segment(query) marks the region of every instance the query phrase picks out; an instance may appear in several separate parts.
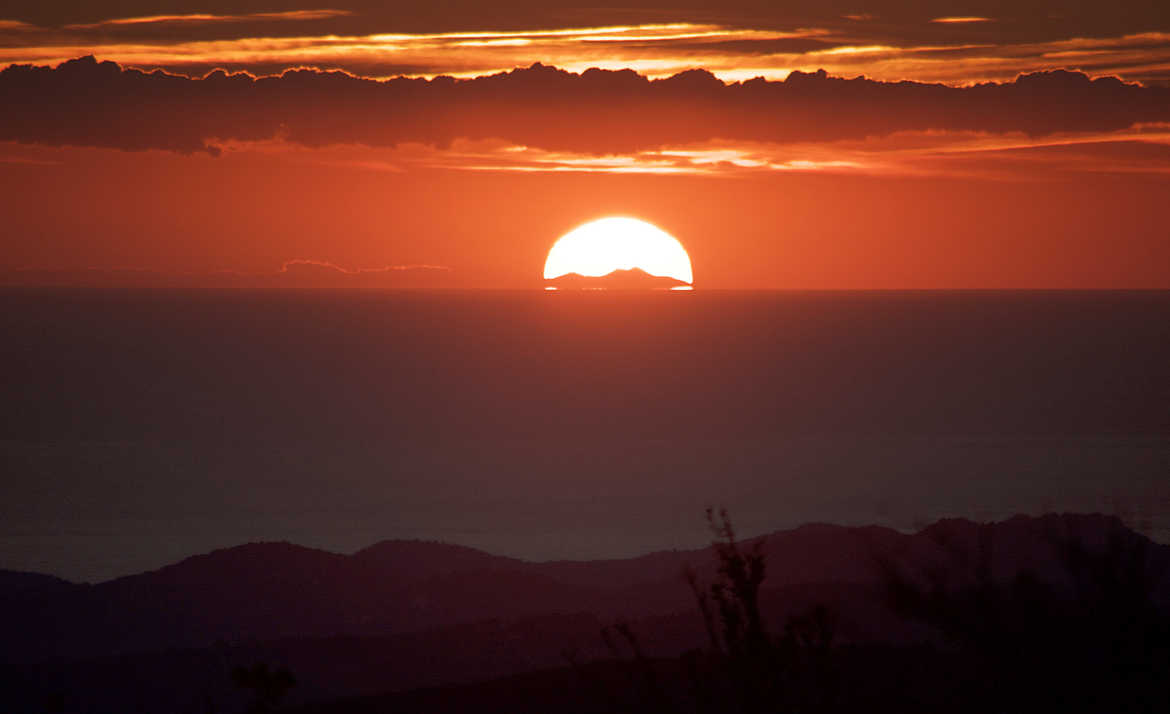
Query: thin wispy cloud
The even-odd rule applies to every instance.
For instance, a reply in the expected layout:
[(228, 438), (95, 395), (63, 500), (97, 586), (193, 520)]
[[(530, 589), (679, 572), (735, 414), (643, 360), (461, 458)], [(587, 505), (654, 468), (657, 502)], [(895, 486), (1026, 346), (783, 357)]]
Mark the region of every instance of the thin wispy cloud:
[(935, 18), (931, 20), (932, 23), (947, 24), (962, 24), (981, 23), (996, 22), (993, 18), (977, 16), (949, 16)]
[[(394, 162), (402, 171), (433, 170), (515, 173), (688, 176), (724, 180), (757, 179), (771, 173), (834, 174), (860, 176), (966, 176), (999, 180), (1030, 181), (1050, 179), (1053, 170), (1064, 174), (1116, 172), (1160, 174), (1170, 173), (1170, 131), (1151, 125), (1123, 131), (1033, 138), (1019, 132), (1002, 135), (967, 131), (913, 131), (859, 141), (781, 143), (715, 140), (654, 150), (598, 156), (580, 152), (554, 151), (496, 141), (458, 140), (443, 148), (416, 145), (374, 150), (377, 161)], [(362, 168), (359, 160), (330, 158), (331, 166)], [(325, 153), (347, 156), (358, 153), (358, 147), (340, 147)], [(243, 144), (236, 150), (249, 151)]]
[(317, 10), (304, 10), (239, 14), (212, 14), (208, 13), (166, 14), (108, 19), (96, 22), (67, 24), (64, 29), (83, 30), (122, 26), (181, 24), (234, 23), (262, 21), (311, 21), (352, 15), (351, 10), (319, 9)]
[(771, 171), (840, 172), (872, 172), (881, 168), (873, 160), (863, 163), (855, 158), (846, 159), (831, 157), (832, 151), (813, 147), (791, 147), (779, 145), (733, 145), (723, 142), (711, 142), (701, 145), (670, 147), (661, 150), (599, 156), (579, 153), (546, 151), (529, 147), (487, 142), (473, 143), (457, 142), (451, 149), (415, 159), (424, 167), (456, 170), (546, 173), (643, 174), (703, 176), (722, 178), (737, 178)]
[(283, 263), (279, 271), (281, 273), (287, 273), (306, 268), (317, 268), (324, 269), (347, 275), (357, 275), (419, 270), (442, 271), (452, 270), (449, 266), (428, 264), (402, 264), (371, 267), (347, 268), (327, 260), (297, 258), (288, 260)]

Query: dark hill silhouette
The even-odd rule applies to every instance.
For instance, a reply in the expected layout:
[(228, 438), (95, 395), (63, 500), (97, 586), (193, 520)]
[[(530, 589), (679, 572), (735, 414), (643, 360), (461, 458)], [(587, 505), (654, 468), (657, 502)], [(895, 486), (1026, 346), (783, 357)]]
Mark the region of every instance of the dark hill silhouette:
[[(94, 585), (79, 585), (22, 574), (1, 573), (0, 659), (31, 662), (51, 657), (95, 656), (181, 647), (205, 647), (217, 640), (240, 642), (339, 635), (382, 636), (494, 619), (511, 620), (561, 613), (588, 612), (600, 617), (652, 618), (692, 612), (693, 600), (680, 575), (690, 565), (704, 578), (713, 574), (714, 563), (708, 550), (660, 552), (634, 559), (535, 563), (501, 557), (458, 546), (386, 541), (348, 556), (282, 543), (250, 544), (197, 556), (158, 570)], [(765, 592), (810, 592), (842, 602), (844, 629), (858, 639), (901, 640), (913, 634), (877, 611), (867, 598), (883, 586), (892, 568), (922, 582), (939, 580), (954, 590), (974, 581), (985, 571), (1003, 582), (1028, 571), (1059, 589), (1073, 587), (1056, 543), (1072, 539), (1099, 550), (1115, 532), (1135, 542), (1149, 542), (1111, 517), (1064, 515), (1014, 519), (985, 526), (962, 520), (941, 521), (912, 536), (883, 528), (812, 525), (769, 535), (765, 544), (770, 566)], [(1170, 546), (1148, 544), (1152, 572), (1170, 573)], [(1154, 593), (1161, 604), (1170, 603), (1170, 584), (1163, 576)], [(974, 557), (977, 545), (990, 557)]]
[(638, 268), (627, 269), (617, 269), (603, 276), (594, 277), (571, 273), (547, 280), (545, 285), (560, 290), (592, 290), (596, 289), (615, 290), (657, 290), (691, 285), (684, 281), (669, 277), (652, 275)]
[[(680, 571), (690, 565), (709, 583), (717, 566), (710, 550), (664, 551), (630, 559), (583, 562), (527, 562), (440, 543), (386, 541), (348, 556), (282, 543), (258, 543), (220, 550), (153, 571), (94, 585), (73, 584), (45, 576), (0, 572), (0, 648), (9, 665), (0, 668), (6, 711), (42, 711), (47, 696), (64, 691), (86, 696), (67, 700), (66, 711), (188, 710), (193, 697), (211, 697), (223, 711), (237, 711), (240, 701), (223, 672), (260, 663), (292, 669), (297, 679), (289, 705), (472, 682), (563, 666), (565, 650), (587, 662), (611, 656), (598, 631), (621, 617), (637, 631), (645, 655), (669, 660), (703, 645), (708, 635)], [(837, 615), (836, 638), (859, 657), (855, 674), (887, 686), (873, 664), (904, 660), (903, 678), (939, 660), (931, 646), (981, 634), (985, 619), (953, 618), (965, 610), (936, 610), (930, 618), (908, 616), (892, 595), (891, 575), (928, 593), (956, 593), (950, 603), (962, 606), (968, 593), (1009, 592), (1026, 575), (1074, 605), (1084, 593), (1086, 571), (1071, 555), (1086, 554), (1091, 567), (1110, 562), (1124, 566), (1113, 584), (1140, 583), (1141, 603), (1127, 597), (1137, 591), (1124, 588), (1101, 591), (1125, 607), (1091, 611), (1127, 621), (1147, 601), (1162, 618), (1170, 613), (1170, 546), (1154, 544), (1113, 518), (1095, 515), (1054, 515), (985, 524), (945, 519), (911, 535), (877, 527), (806, 526), (766, 536), (768, 576), (760, 593), (761, 610), (771, 632), (781, 632), (788, 619), (821, 604)], [(356, 702), (357, 710), (393, 709), (414, 700), (395, 696)], [(1032, 637), (1027, 652), (1051, 655), (1043, 637)], [(997, 662), (1015, 643), (1006, 641), (993, 651)], [(1109, 553), (1137, 554), (1140, 564), (1129, 557), (1109, 561)], [(527, 680), (540, 687), (562, 675)], [(966, 672), (963, 662), (945, 666)]]
[(392, 569), (401, 577), (407, 579), (424, 578), (468, 571), (516, 569), (526, 563), (518, 559), (489, 554), (469, 547), (430, 541), (396, 541), (386, 540), (356, 552), (351, 558), (355, 563), (369, 569)]
[(77, 586), (67, 581), (53, 576), (36, 573), (0, 570), (0, 599), (10, 596), (23, 596), (46, 593), (50, 594), (66, 591)]

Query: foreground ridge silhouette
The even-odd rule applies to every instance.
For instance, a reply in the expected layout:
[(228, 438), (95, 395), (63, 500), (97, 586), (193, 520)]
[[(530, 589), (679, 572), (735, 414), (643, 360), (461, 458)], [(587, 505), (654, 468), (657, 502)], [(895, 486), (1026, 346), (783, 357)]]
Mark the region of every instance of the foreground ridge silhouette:
[[(1067, 712), (1114, 710), (1103, 702), (1121, 702), (1125, 711), (1164, 711), (1170, 691), (1161, 684), (1170, 664), (1170, 547), (1152, 542), (1110, 517), (1086, 515), (1054, 515), (984, 524), (943, 520), (911, 536), (887, 529), (812, 525), (741, 541), (724, 516), (711, 517), (716, 547), (610, 561), (533, 563), (436, 543), (386, 542), (347, 556), (284, 544), (251, 544), (195, 557), (153, 572), (89, 586), (15, 574), (0, 574), (4, 666), (0, 671), (5, 712), (41, 712), (47, 700), (66, 712), (186, 711), (191, 701), (214, 701), (218, 712), (237, 712), (257, 700), (231, 685), (230, 671), (264, 662), (296, 674), (297, 687), (281, 689), (286, 706), (316, 712), (405, 711), (857, 711), (1035, 711), (1041, 701), (1058, 701)], [(680, 575), (690, 565), (690, 589)]]
[[(907, 654), (883, 648), (841, 650), (833, 646), (835, 617), (821, 604), (806, 614), (789, 618), (782, 637), (769, 634), (758, 596), (767, 571), (763, 538), (741, 548), (727, 512), (707, 510), (707, 520), (715, 538), (711, 548), (718, 561), (717, 579), (703, 587), (692, 571), (686, 574), (710, 639), (710, 646), (684, 654), (678, 666), (657, 667), (644, 656), (638, 636), (624, 622), (613, 628), (628, 641), (645, 693), (641, 705), (623, 707), (626, 711), (766, 713), (881, 711), (1062, 712), (1158, 712), (1170, 709), (1170, 610), (1158, 599), (1169, 572), (1164, 562), (1150, 556), (1153, 543), (1114, 520), (1108, 521), (1099, 542), (1087, 542), (1050, 520), (1039, 523), (1066, 569), (1067, 587), (1061, 591), (1026, 570), (1008, 579), (995, 577), (993, 531), (984, 528), (962, 538), (936, 526), (930, 535), (946, 550), (972, 564), (974, 580), (955, 584), (946, 572), (930, 569), (912, 572), (885, 556), (875, 556), (886, 573), (888, 602), (906, 617), (931, 624), (942, 637), (932, 648), (909, 650), (914, 669), (890, 672), (888, 658)], [(884, 691), (876, 699), (871, 690), (875, 683)], [(611, 692), (605, 698), (612, 703), (623, 699)], [(945, 680), (929, 679), (929, 668)]]

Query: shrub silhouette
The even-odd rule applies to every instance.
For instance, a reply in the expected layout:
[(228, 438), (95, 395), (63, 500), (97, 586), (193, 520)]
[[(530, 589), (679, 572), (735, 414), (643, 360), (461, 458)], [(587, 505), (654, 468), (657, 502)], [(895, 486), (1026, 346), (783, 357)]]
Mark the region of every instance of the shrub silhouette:
[(231, 676), (234, 683), (239, 688), (251, 691), (253, 698), (246, 710), (248, 714), (268, 714), (277, 710), (286, 693), (296, 684), (296, 680), (289, 670), (283, 667), (275, 670), (270, 670), (267, 664), (259, 663), (249, 667), (238, 667), (232, 670)]
[(748, 546), (739, 542), (727, 510), (706, 509), (706, 520), (714, 537), (712, 548), (718, 563), (716, 580), (703, 586), (693, 570), (686, 573), (708, 633), (709, 649), (685, 655), (699, 711), (754, 713), (822, 711), (831, 708), (834, 686), (832, 655), (835, 622), (828, 609), (820, 605), (805, 614), (788, 618), (783, 634), (771, 635), (760, 607), (760, 588), (766, 577), (765, 541), (761, 537)]
[[(708, 647), (686, 653), (681, 659), (687, 695), (671, 697), (660, 683), (655, 663), (646, 657), (631, 627), (623, 621), (601, 632), (613, 655), (621, 657), (621, 642), (632, 654), (635, 668), (630, 672), (643, 693), (637, 711), (718, 712), (722, 714), (759, 714), (824, 711), (830, 709), (834, 685), (832, 654), (834, 619), (825, 607), (817, 607), (806, 614), (789, 618), (782, 634), (770, 634), (760, 604), (760, 589), (767, 573), (763, 538), (746, 546), (738, 540), (728, 512), (707, 508), (706, 519), (713, 536), (712, 549), (717, 561), (716, 578), (710, 583), (701, 583), (697, 574), (688, 568), (686, 575), (708, 635)], [(610, 702), (620, 699), (609, 693)]]
[(945, 639), (945, 649), (967, 668), (964, 688), (956, 693), (957, 709), (975, 711), (1032, 712), (1057, 709), (1069, 712), (1170, 712), (1170, 621), (1155, 603), (1156, 587), (1164, 574), (1150, 569), (1149, 541), (1116, 522), (1099, 551), (1088, 548), (1082, 540), (1054, 532), (1047, 534), (1062, 557), (1070, 586), (1061, 589), (1030, 574), (1021, 574), (1008, 582), (996, 581), (991, 575), (992, 543), (983, 530), (974, 553), (974, 581), (963, 587), (949, 587), (944, 575), (927, 573), (925, 586), (885, 562), (891, 602), (897, 612), (932, 625)]

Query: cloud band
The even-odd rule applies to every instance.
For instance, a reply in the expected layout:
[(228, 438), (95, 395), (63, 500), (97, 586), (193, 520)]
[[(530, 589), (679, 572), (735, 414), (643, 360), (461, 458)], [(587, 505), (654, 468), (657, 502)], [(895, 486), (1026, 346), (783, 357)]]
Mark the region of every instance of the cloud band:
[(773, 142), (828, 141), (932, 130), (1044, 135), (1067, 132), (1107, 132), (1170, 119), (1170, 89), (1129, 84), (1110, 77), (1092, 79), (1080, 72), (1056, 71), (1023, 75), (1011, 82), (958, 87), (910, 82), (883, 82), (795, 72), (784, 81), (725, 83), (700, 69), (653, 81), (633, 72), (590, 70), (578, 75), (542, 65), (468, 80), (398, 78), (381, 82), (338, 72), (296, 70), (269, 77), (214, 72), (200, 79), (135, 70), (85, 57), (55, 67), (11, 66), (0, 73), (0, 104), (10, 109), (0, 116), (0, 140), (59, 146), (67, 145), (217, 154), (219, 143), (281, 139), (310, 147), (339, 144), (391, 146), (414, 141), (443, 147), (458, 138), (495, 138), (534, 148), (602, 154), (642, 151), (716, 139)]

